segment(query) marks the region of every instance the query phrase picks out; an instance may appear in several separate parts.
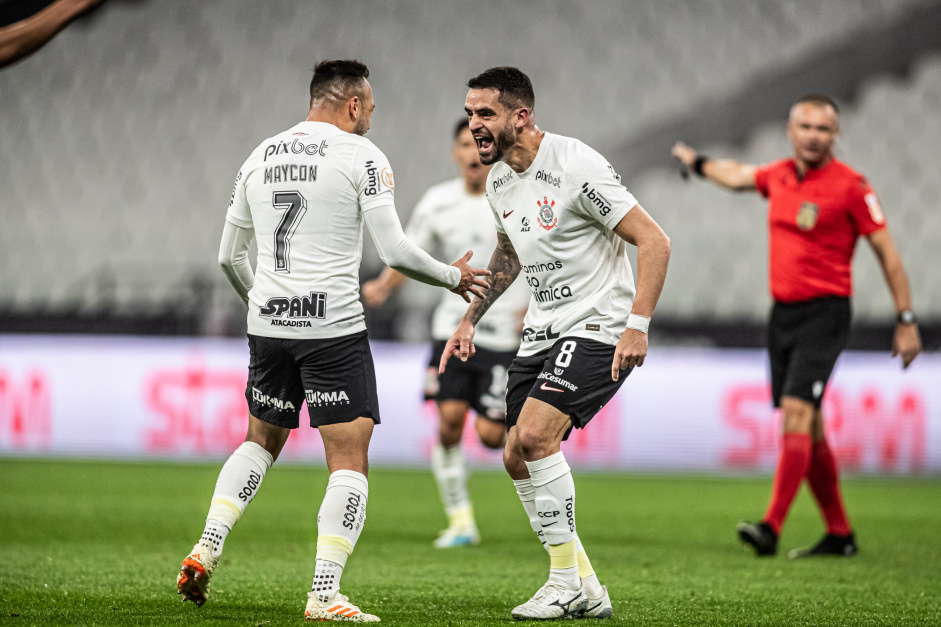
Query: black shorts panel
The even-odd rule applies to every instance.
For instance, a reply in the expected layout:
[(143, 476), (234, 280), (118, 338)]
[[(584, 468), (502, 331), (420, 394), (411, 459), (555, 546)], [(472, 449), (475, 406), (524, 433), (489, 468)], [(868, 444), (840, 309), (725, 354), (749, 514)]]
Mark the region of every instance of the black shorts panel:
[(613, 397), (630, 373), (630, 369), (621, 371), (618, 381), (613, 381), (610, 373), (616, 346), (589, 339), (562, 337), (551, 348), (532, 356), (516, 358), (510, 368), (506, 403), (507, 407), (506, 425), (508, 430), (515, 425), (527, 398), (535, 398), (549, 404), (570, 416), (574, 428), (584, 428), (597, 412)]
[(311, 427), (349, 422), (359, 417), (370, 417), (378, 424), (380, 420), (375, 371), (366, 331), (356, 334), (335, 338), (295, 340), (248, 335), (250, 354), (249, 375), (246, 396), (251, 414), (268, 423), (291, 429), (298, 427), (301, 402), (307, 401)]
[(851, 310), (849, 298), (829, 297), (798, 303), (775, 303), (772, 308), (768, 337), (773, 402), (779, 408), (782, 396), (790, 396), (802, 399), (820, 408), (825, 387), (840, 354), (848, 342), (851, 323)]
[(445, 372), (434, 379), (446, 341), (435, 341), (432, 345), (432, 351), (426, 378), (425, 400), (457, 400), (467, 402), (478, 416), (503, 423), (505, 413), (505, 398), (509, 369), (515, 358), (515, 351), (492, 351), (478, 347), (473, 357), (464, 362), (454, 355), (447, 362)]

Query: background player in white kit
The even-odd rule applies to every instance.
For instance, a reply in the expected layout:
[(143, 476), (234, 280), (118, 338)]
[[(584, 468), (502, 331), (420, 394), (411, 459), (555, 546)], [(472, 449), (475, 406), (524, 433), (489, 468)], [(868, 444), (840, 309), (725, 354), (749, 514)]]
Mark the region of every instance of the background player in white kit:
[[(468, 267), (469, 253), (451, 267), (436, 261), (405, 238), (394, 207), (392, 171), (383, 153), (365, 138), (374, 104), (366, 66), (356, 61), (325, 61), (316, 66), (310, 88), (310, 109), (306, 120), (263, 142), (253, 151), (237, 176), (224, 227), (219, 259), (231, 284), (247, 304), (250, 357), (248, 386), (249, 423), (246, 439), (223, 466), (217, 481), (202, 538), (183, 562), (178, 580), (178, 593), (202, 606), (226, 537), (259, 490), (265, 474), (279, 454), (293, 428), (297, 428), (300, 405), (306, 399), (311, 425), (320, 431), (330, 477), (319, 513), (315, 574), (305, 613), (307, 620), (379, 621), (378, 617), (362, 612), (338, 591), (341, 574), (363, 528), (368, 494), (368, 446), (374, 424), (380, 423), (375, 376), (358, 290), (364, 221), (384, 262), (428, 284), (447, 287), (467, 298), (487, 283), (475, 277), (487, 273)], [(249, 243), (257, 235), (258, 255), (254, 274), (247, 258)]]
[[(528, 305), (529, 293), (521, 282), (510, 288), (477, 326), (476, 344), (479, 350), (474, 360), (465, 362), (453, 357), (444, 375), (438, 376), (438, 362), (447, 340), (465, 312), (466, 304), (453, 295), (445, 293), (433, 316), (431, 360), (426, 374), (425, 399), (436, 401), (439, 417), (439, 442), (432, 454), (432, 467), (449, 525), (433, 543), (436, 548), (446, 548), (479, 543), (479, 537), (467, 488), (467, 472), (461, 439), (468, 411), (473, 408), (476, 413), (475, 430), (482, 444), (491, 449), (501, 448), (505, 441), (505, 394), (508, 370), (519, 347), (523, 313)], [(478, 259), (490, 254), (496, 245), (496, 235), (486, 194), (486, 180), (490, 167), (482, 165), (466, 117), (455, 126), (452, 154), (461, 171), (461, 177), (431, 187), (417, 204), (406, 229), (407, 236), (424, 250), (439, 249), (447, 258), (470, 249)], [(367, 306), (376, 307), (384, 303), (392, 291), (401, 287), (408, 279), (400, 273), (387, 267), (378, 278), (363, 284), (362, 295)]]
[[(632, 368), (643, 364), (647, 351), (647, 328), (665, 280), (670, 250), (669, 239), (620, 182), (620, 178), (602, 156), (578, 140), (542, 132), (533, 122), (534, 94), (529, 77), (514, 67), (493, 68), (470, 80), (465, 106), (482, 163), (495, 163), (488, 176), (488, 196), (496, 221), (499, 242), (488, 265), (493, 274), (487, 296), (474, 300), (444, 350), (441, 369), (453, 353), (463, 360), (473, 355), (475, 324), (522, 270), (532, 293), (520, 352), (510, 369), (507, 396), (508, 439), (503, 459), (534, 529), (550, 555), (550, 577), (531, 599), (512, 611), (513, 618), (541, 620), (568, 617), (611, 617), (613, 610), (606, 588), (599, 584), (576, 531), (574, 482), (560, 446), (572, 428), (582, 428), (611, 399)], [(636, 294), (624, 242), (637, 245), (638, 275)]]

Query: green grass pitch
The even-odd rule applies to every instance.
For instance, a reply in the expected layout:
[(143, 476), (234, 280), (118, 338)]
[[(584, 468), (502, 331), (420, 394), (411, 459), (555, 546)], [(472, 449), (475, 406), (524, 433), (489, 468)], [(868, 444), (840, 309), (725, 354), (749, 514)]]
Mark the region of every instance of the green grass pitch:
[[(206, 606), (179, 603), (174, 581), (180, 562), (199, 535), (220, 464), (129, 464), (5, 459), (0, 464), (0, 624), (177, 625), (299, 625), (313, 573), (317, 513), (328, 475), (321, 467), (276, 466), (267, 474), (262, 490), (229, 539)], [(576, 473), (578, 530), (602, 582), (608, 585), (616, 614), (605, 625), (941, 625), (941, 481), (858, 478), (845, 481), (844, 490), (862, 549), (858, 558), (790, 561), (785, 556), (758, 559), (742, 550), (733, 531), (737, 519), (761, 515), (769, 490), (770, 479), (667, 477)], [(546, 579), (549, 559), (533, 536), (509, 478), (498, 472), (476, 472), (470, 482), (483, 541), (480, 547), (440, 551), (430, 545), (444, 521), (430, 472), (374, 468), (371, 472), (367, 525), (344, 574), (342, 590), (366, 611), (380, 615), (384, 624), (461, 626), (511, 624), (510, 608), (527, 599)], [(799, 497), (782, 538), (781, 552), (816, 541), (823, 530), (806, 489)]]

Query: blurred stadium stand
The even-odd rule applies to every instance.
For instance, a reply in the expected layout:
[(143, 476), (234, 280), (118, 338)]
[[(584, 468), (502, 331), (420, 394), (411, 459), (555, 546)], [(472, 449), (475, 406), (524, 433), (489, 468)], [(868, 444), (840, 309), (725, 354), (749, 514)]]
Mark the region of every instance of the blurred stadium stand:
[[(404, 221), (427, 186), (455, 175), (447, 156), (452, 124), (462, 113), (465, 79), (492, 65), (516, 64), (532, 75), (537, 95), (537, 122), (547, 130), (580, 138), (610, 158), (628, 185), (674, 240), (670, 274), (658, 313), (659, 342), (760, 347), (768, 305), (765, 206), (757, 195), (734, 196), (695, 181), (683, 183), (668, 158), (669, 145), (680, 138), (710, 154), (761, 163), (791, 154), (783, 126), (790, 101), (809, 91), (829, 91), (842, 100), (844, 134), (837, 153), (873, 180), (906, 263), (928, 348), (941, 348), (941, 262), (938, 199), (941, 195), (941, 2), (934, 0), (797, 0), (785, 3), (701, 0), (505, 2), (490, 0), (429, 8), (419, 0), (320, 2), (293, 0), (205, 2), (139, 0), (106, 4), (90, 18), (78, 21), (30, 58), (0, 74), (0, 331), (235, 335), (244, 332), (244, 313), (216, 266), (216, 253), (231, 182), (244, 158), (260, 141), (305, 117), (310, 69), (323, 57), (356, 57), (370, 64), (377, 105), (369, 137), (388, 154), (397, 175), (397, 203)], [(886, 348), (891, 331), (891, 298), (868, 246), (861, 244), (856, 263), (856, 348)], [(368, 316), (373, 338), (423, 339), (437, 292), (410, 283), (400, 298)], [(378, 274), (380, 264), (368, 241), (363, 276)]]

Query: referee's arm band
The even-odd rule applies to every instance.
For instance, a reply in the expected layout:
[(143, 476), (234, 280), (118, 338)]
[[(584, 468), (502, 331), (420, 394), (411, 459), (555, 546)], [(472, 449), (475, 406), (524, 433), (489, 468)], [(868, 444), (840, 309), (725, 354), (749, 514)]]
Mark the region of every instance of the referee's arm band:
[(692, 165), (692, 169), (697, 175), (701, 177), (705, 177), (703, 170), (703, 166), (709, 159), (708, 155), (701, 154), (697, 154), (695, 159)]

